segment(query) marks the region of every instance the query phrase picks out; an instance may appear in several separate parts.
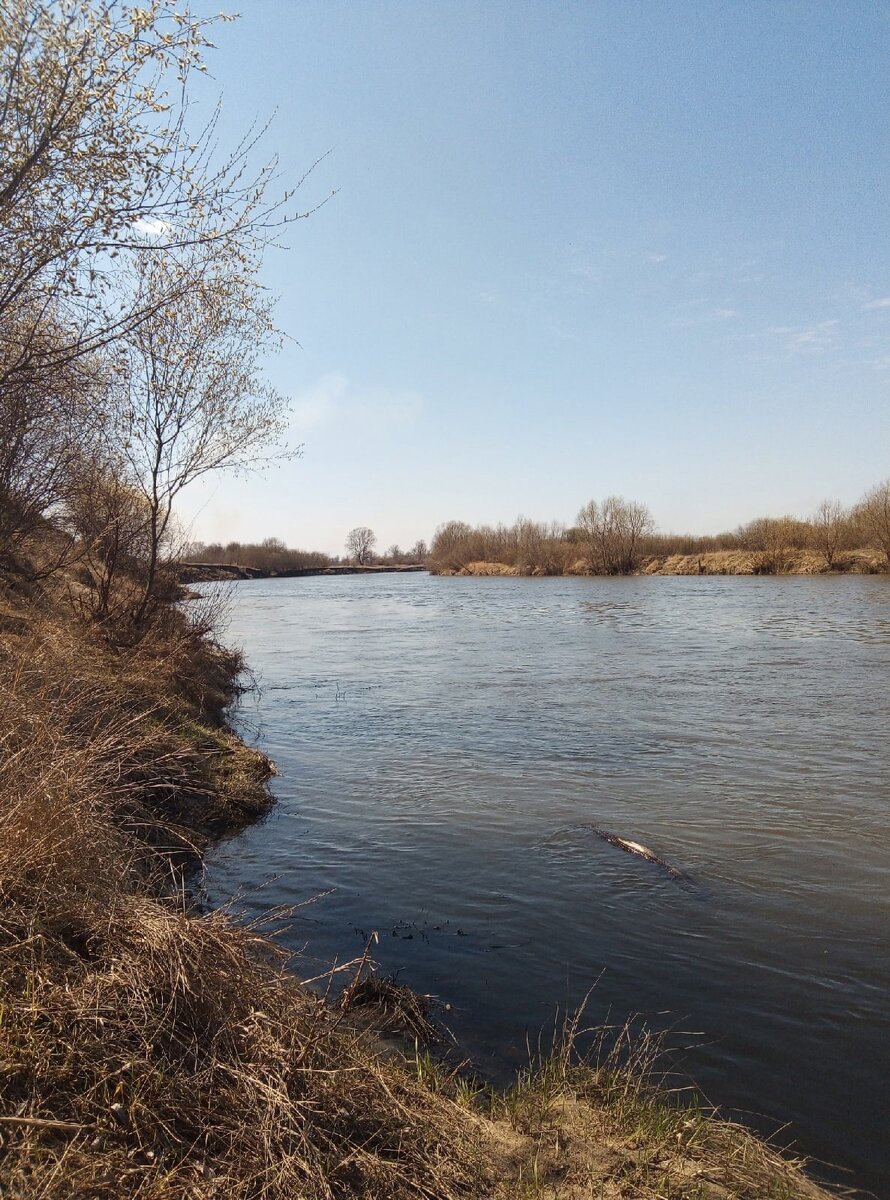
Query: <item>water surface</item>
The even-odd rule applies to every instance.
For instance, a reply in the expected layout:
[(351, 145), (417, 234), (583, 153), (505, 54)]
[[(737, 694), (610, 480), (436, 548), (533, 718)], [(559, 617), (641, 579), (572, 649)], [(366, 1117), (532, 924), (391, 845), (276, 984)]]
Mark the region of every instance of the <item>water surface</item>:
[[(328, 892), (292, 925), (287, 938), (308, 956), (301, 969), (359, 954), (371, 929), (379, 931), (378, 961), (401, 980), (452, 1005), (449, 1024), (481, 1067), (497, 1075), (520, 1061), (557, 1006), (575, 1006), (593, 986), (587, 1009), (592, 1022), (642, 1015), (685, 1047), (681, 1065), (711, 1099), (768, 1132), (789, 1121), (798, 1148), (851, 1172), (848, 1181), (890, 1195), (890, 578), (444, 579), (415, 574), (252, 581), (234, 585), (229, 640), (242, 645), (263, 686), (240, 716), (279, 765), (278, 807), (268, 820), (218, 848), (208, 859), (208, 886), (214, 901), (238, 892), (249, 914)], [(597, 828), (640, 841), (691, 876), (689, 884), (600, 840)]]

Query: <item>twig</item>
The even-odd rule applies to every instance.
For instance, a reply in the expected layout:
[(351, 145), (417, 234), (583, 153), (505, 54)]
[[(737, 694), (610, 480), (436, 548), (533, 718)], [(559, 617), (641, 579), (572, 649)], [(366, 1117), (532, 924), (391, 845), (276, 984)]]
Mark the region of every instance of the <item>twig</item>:
[(87, 1132), (91, 1127), (76, 1123), (50, 1119), (20, 1116), (8, 1116), (0, 1115), (0, 1120), (9, 1124), (65, 1130), (75, 1132)]
[(344, 1012), (348, 1010), (352, 998), (360, 982), (362, 973), (369, 961), (371, 946), (379, 943), (379, 936), (376, 930), (372, 930), (367, 942), (365, 949), (353, 978), (342, 994), (340, 1002), (340, 1007)]

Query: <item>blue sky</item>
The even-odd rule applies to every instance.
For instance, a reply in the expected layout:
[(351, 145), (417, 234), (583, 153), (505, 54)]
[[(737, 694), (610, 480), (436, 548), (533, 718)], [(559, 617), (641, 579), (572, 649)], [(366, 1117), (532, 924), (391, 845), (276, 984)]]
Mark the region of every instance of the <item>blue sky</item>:
[(806, 515), (826, 495), (848, 503), (890, 472), (890, 267), (888, 260), (890, 5), (862, 0), (561, 3), (249, 0), (238, 23), (218, 28), (199, 109), (223, 93), (223, 139), (233, 141), (254, 118), (277, 112), (266, 141), (291, 179), (330, 149), (300, 190), (304, 207), (338, 194), (289, 234), (289, 249), (268, 254), (264, 280), (280, 296), (279, 323), (300, 343), (269, 364), (269, 377), (292, 399), (292, 439), (305, 445), (302, 459), (245, 479), (218, 477), (185, 493), (181, 510), (197, 538), (251, 540), (273, 535), (297, 545), (339, 552), (352, 525), (369, 524), (383, 546), (428, 538), (442, 520), (571, 519), (586, 500), (616, 492), (649, 504), (662, 530), (716, 532), (764, 512)]

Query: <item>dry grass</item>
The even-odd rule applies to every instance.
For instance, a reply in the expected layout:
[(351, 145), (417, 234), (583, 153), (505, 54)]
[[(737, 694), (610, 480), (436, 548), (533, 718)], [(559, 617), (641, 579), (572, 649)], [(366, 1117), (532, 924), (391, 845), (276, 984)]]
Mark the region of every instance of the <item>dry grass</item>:
[(446, 1031), (432, 1018), (432, 998), (418, 993), (372, 970), (365, 977), (357, 978), (345, 989), (340, 1001), (340, 1010), (345, 1013), (361, 1013), (365, 1019), (362, 1023), (379, 1034), (397, 1033), (407, 1035), (423, 1046), (444, 1042), (447, 1036)]
[[(814, 551), (789, 548), (783, 553), (741, 550), (726, 550), (684, 555), (680, 554), (648, 559), (641, 568), (641, 574), (670, 575), (744, 575), (779, 574), (812, 575), (829, 573), (824, 558)], [(886, 568), (879, 552), (866, 549), (839, 552), (833, 570), (839, 573), (879, 573)]]
[[(814, 551), (790, 548), (780, 553), (737, 549), (710, 551), (699, 554), (678, 554), (650, 557), (641, 564), (638, 573), (648, 575), (739, 575), (746, 576), (770, 574), (814, 575), (829, 573), (824, 558)], [(438, 569), (436, 573), (445, 576), (466, 576), (475, 577), (532, 575), (549, 573), (535, 568), (524, 571), (515, 565), (484, 561), (472, 561), (463, 566)], [(837, 573), (880, 573), (886, 570), (886, 563), (880, 551), (858, 549), (838, 553), (833, 570)], [(564, 575), (591, 575), (590, 564), (581, 558), (565, 562)]]
[(563, 1029), (563, 1037), (552, 1055), (536, 1060), (511, 1091), (494, 1099), (494, 1111), (518, 1136), (509, 1150), (516, 1187), (503, 1185), (499, 1195), (559, 1200), (775, 1200), (826, 1200), (828, 1194), (802, 1173), (803, 1163), (790, 1160), (743, 1127), (725, 1120), (698, 1099), (669, 1092), (656, 1081), (663, 1053), (660, 1038), (624, 1028), (605, 1050), (609, 1031), (602, 1031), (595, 1052), (584, 1061), (573, 1052), (579, 1021), (577, 1014)]
[(437, 573), (446, 576), (474, 576), (478, 577), (497, 576), (517, 576), (522, 573), (519, 568), (514, 565), (494, 562), (472, 561), (459, 568), (446, 568), (438, 570)]

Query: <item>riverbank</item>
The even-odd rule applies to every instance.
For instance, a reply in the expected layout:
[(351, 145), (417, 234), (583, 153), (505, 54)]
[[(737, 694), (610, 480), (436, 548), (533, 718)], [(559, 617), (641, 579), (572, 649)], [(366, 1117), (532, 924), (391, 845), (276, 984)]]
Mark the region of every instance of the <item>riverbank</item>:
[[(832, 567), (828, 568), (823, 557), (809, 550), (789, 550), (776, 555), (750, 551), (717, 551), (687, 555), (651, 556), (642, 559), (639, 566), (632, 574), (641, 575), (736, 575), (741, 576), (776, 575), (877, 574), (887, 572), (886, 558), (877, 551), (861, 549), (839, 553)], [(591, 576), (595, 574), (583, 559), (578, 559), (563, 571), (553, 572), (540, 569), (522, 570), (514, 565), (496, 562), (472, 561), (460, 567), (438, 567), (434, 564), (429, 565), (431, 573), (446, 576), (475, 577), (557, 575)]]
[(223, 564), (187, 562), (177, 566), (177, 577), (182, 584), (187, 585), (195, 583), (254, 579), (287, 578), (318, 576), (361, 575), (387, 573), (407, 573), (426, 570), (423, 564), (376, 565), (352, 565), (348, 564), (323, 567), (297, 568), (277, 570), (268, 570), (235, 564)]
[(370, 1008), (361, 1024), (298, 983), (281, 951), (260, 926), (239, 924), (236, 912), (203, 911), (191, 900), (186, 882), (209, 840), (260, 817), (272, 802), (266, 785), (274, 766), (240, 741), (224, 723), (243, 663), (215, 641), (213, 599), (159, 611), (137, 642), (83, 621), (71, 581), (47, 590), (7, 587), (0, 595), (0, 800), (5, 826), (0, 852), (0, 985), (3, 1019), (0, 1023), (0, 1192), (18, 1197), (220, 1197), (395, 1198), (620, 1197), (820, 1197), (826, 1194), (754, 1136), (697, 1105), (678, 1106), (646, 1081), (653, 1048), (645, 1041), (591, 1066), (573, 1060), (571, 1024), (553, 1055), (530, 1066), (510, 1089), (496, 1093), (408, 1040), (402, 1053), (384, 1052), (374, 1032), (390, 1014)]

